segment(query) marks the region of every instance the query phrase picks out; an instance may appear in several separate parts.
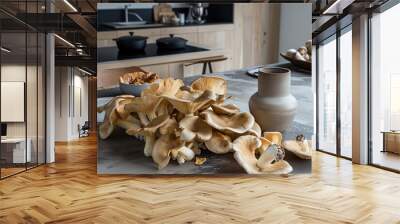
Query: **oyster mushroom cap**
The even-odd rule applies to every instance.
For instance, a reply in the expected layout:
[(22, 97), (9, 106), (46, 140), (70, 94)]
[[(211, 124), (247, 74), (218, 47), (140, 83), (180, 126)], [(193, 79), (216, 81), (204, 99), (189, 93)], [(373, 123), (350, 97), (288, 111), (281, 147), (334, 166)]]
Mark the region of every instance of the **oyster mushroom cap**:
[(157, 130), (168, 122), (170, 117), (169, 116), (168, 114), (164, 114), (164, 115), (159, 116), (149, 122), (143, 129), (144, 132), (155, 133)]
[(287, 174), (293, 171), (293, 169), (290, 164), (282, 159), (278, 160), (278, 146), (276, 145), (270, 145), (261, 155), (257, 162), (257, 166), (261, 171), (262, 172), (273, 174)]
[(224, 154), (230, 152), (232, 149), (232, 140), (229, 136), (225, 135), (218, 131), (214, 130), (213, 129), (211, 139), (205, 142), (205, 144), (208, 150), (217, 154)]
[(155, 143), (156, 138), (155, 135), (157, 130), (161, 127), (166, 124), (169, 118), (169, 115), (163, 115), (156, 118), (151, 121), (143, 128), (138, 131), (130, 129), (125, 132), (130, 135), (135, 135), (139, 133), (140, 134), (144, 135), (145, 139), (145, 143), (144, 152), (145, 156), (150, 156), (152, 155), (152, 151)]
[(312, 157), (312, 151), (308, 141), (306, 140), (299, 141), (295, 140), (286, 140), (288, 141), (284, 141), (282, 145), (285, 149), (293, 153), (297, 156), (303, 159), (311, 159)]
[[(125, 106), (125, 110), (130, 113), (131, 112), (140, 112), (145, 113), (147, 117), (151, 120), (155, 118), (160, 115), (169, 114), (169, 110), (170, 108), (169, 104), (165, 102), (165, 99), (161, 96), (168, 96), (173, 97), (179, 89), (183, 84), (183, 80), (175, 80), (171, 78), (166, 79), (162, 79), (157, 83), (150, 85), (150, 87), (142, 91), (141, 96), (136, 98), (136, 99), (129, 103)], [(146, 124), (144, 117), (142, 116), (143, 123)]]
[(135, 98), (134, 96), (130, 95), (122, 95), (114, 97), (112, 99), (105, 104), (101, 106), (97, 107), (97, 112), (100, 113), (104, 111), (108, 108), (116, 106), (115, 105), (115, 101), (119, 99), (128, 99)]
[(275, 144), (281, 145), (282, 141), (282, 134), (279, 132), (264, 132), (263, 134), (264, 138), (268, 139), (270, 141)]
[(129, 116), (130, 112), (125, 109), (125, 105), (126, 105), (132, 102), (136, 99), (133, 95), (131, 98), (127, 98), (117, 99), (115, 102), (115, 109), (121, 119), (125, 119)]
[(157, 96), (150, 95), (146, 95), (146, 96), (137, 97), (135, 98), (125, 105), (124, 104), (124, 108), (127, 112), (131, 113), (132, 112), (150, 112), (155, 111), (155, 110), (161, 102), (163, 100), (161, 97)]
[(161, 127), (160, 127), (159, 131), (161, 135), (164, 135), (171, 134), (175, 133), (179, 126), (178, 127), (178, 123), (175, 118), (171, 117), (173, 118), (169, 118), (165, 124)]
[(240, 112), (240, 108), (233, 104), (224, 104), (226, 105), (218, 104), (212, 104), (211, 107), (216, 114), (227, 115), (233, 115)]
[(234, 157), (241, 167), (249, 174), (257, 174), (261, 172), (257, 166), (257, 158), (255, 157), (255, 153), (256, 149), (260, 147), (262, 143), (261, 142), (256, 136), (248, 135), (244, 135), (246, 136), (241, 136), (234, 141), (232, 147), (234, 152)]
[(197, 116), (187, 116), (179, 122), (179, 126), (182, 130), (180, 136), (181, 140), (188, 142), (190, 142), (196, 139), (198, 141), (202, 142), (210, 140), (212, 136), (212, 128), (199, 117)]
[(263, 173), (268, 174), (285, 174), (290, 173), (293, 169), (290, 164), (283, 160), (278, 159), (278, 149), (277, 145), (273, 145), (269, 146), (267, 150), (262, 153), (258, 160), (255, 155), (256, 150), (262, 147), (262, 141), (258, 137), (250, 135), (246, 135), (238, 137), (233, 143), (234, 157), (239, 164), (239, 165), (243, 167), (247, 173), (252, 174), (259, 174)]
[(141, 96), (151, 95), (156, 96), (168, 96), (173, 97), (184, 84), (182, 80), (178, 79), (168, 78), (164, 79), (162, 79), (157, 83), (151, 85), (146, 89), (142, 91)]
[(102, 139), (107, 139), (112, 133), (114, 129), (114, 126), (107, 120), (108, 121), (104, 121), (99, 127), (99, 137)]
[(130, 115), (125, 119), (119, 119), (117, 122), (117, 126), (118, 126), (126, 130), (130, 130), (131, 134), (133, 132), (138, 132), (141, 128), (141, 124), (139, 120), (134, 117)]
[(114, 97), (112, 100), (103, 107), (102, 106), (101, 111), (105, 111), (104, 121), (102, 123), (99, 128), (99, 135), (101, 139), (107, 139), (112, 133), (117, 122), (119, 118), (118, 114), (116, 111), (116, 101), (122, 99), (120, 98)]
[(306, 50), (308, 49), (304, 46), (301, 47), (296, 50), (302, 55), (306, 55), (308, 50)]
[(176, 96), (172, 97), (166, 96), (165, 99), (169, 101), (173, 106), (176, 109), (180, 112), (184, 114), (192, 114), (196, 112), (200, 109), (203, 108), (208, 108), (211, 104), (215, 103), (217, 99), (217, 95), (214, 93), (210, 91), (206, 90), (199, 95), (198, 93), (191, 93), (186, 91), (182, 91), (177, 94)]
[(170, 160), (171, 156), (171, 151), (176, 148), (180, 148), (182, 145), (181, 141), (177, 138), (172, 135), (163, 135), (155, 141), (153, 149), (151, 155), (154, 162), (158, 165), (158, 169), (161, 169), (167, 166)]
[(254, 122), (254, 124), (251, 129), (247, 131), (247, 134), (256, 135), (254, 136), (261, 137), (262, 130), (261, 129), (261, 128), (257, 122)]
[(221, 132), (229, 135), (242, 134), (250, 130), (253, 126), (255, 121), (253, 116), (250, 113), (246, 112), (239, 113), (232, 116), (223, 115), (219, 115), (214, 112), (210, 110), (207, 110), (203, 112), (202, 111), (201, 115), (204, 119), (204, 120), (207, 124)]
[(192, 91), (203, 91), (208, 90), (214, 92), (219, 95), (226, 95), (227, 91), (227, 84), (226, 80), (220, 77), (212, 76), (204, 76), (192, 82), (191, 87)]

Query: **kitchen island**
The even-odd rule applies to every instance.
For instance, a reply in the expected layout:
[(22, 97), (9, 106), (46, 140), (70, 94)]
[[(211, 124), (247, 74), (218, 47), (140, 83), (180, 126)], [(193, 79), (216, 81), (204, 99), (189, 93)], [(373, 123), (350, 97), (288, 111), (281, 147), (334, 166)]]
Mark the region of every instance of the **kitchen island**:
[[(101, 174), (245, 174), (244, 170), (240, 167), (234, 159), (232, 153), (220, 155), (213, 154), (203, 150), (204, 155), (207, 159), (206, 163), (201, 166), (196, 166), (193, 161), (180, 165), (173, 161), (164, 169), (158, 170), (151, 158), (143, 156), (144, 142), (133, 137), (126, 135), (120, 128), (106, 140), (99, 139), (98, 144), (98, 173)], [(313, 132), (313, 96), (311, 84), (311, 77), (309, 73), (295, 71), (297, 70), (289, 64), (276, 64), (272, 66), (280, 66), (292, 69), (291, 89), (292, 93), (297, 99), (299, 104), (293, 125), (290, 129), (283, 133), (285, 139), (294, 139), (296, 135), (303, 134), (307, 139), (311, 139)], [(234, 103), (240, 107), (241, 111), (248, 111), (248, 101), (251, 95), (257, 91), (257, 79), (246, 74), (247, 70), (254, 68), (246, 68), (227, 72), (215, 73), (211, 75), (220, 76), (227, 80), (228, 86), (228, 95), (233, 97), (226, 102)], [(298, 158), (289, 152), (286, 152), (286, 159), (294, 168), (293, 173), (307, 173), (311, 172), (311, 160), (303, 160)], [(102, 105), (109, 101), (113, 96), (122, 94), (118, 87), (98, 89), (98, 106)], [(187, 85), (200, 76), (184, 78), (184, 81)], [(103, 114), (98, 114), (98, 123), (103, 120)]]

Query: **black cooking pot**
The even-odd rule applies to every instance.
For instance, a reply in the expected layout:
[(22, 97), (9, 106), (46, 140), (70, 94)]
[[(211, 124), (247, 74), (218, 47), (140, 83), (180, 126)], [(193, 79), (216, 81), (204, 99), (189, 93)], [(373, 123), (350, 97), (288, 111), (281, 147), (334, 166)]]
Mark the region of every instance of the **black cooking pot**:
[(179, 37), (174, 37), (173, 33), (172, 35), (171, 33), (169, 37), (166, 37), (157, 39), (156, 43), (158, 48), (162, 49), (171, 50), (181, 49), (186, 47), (187, 40), (183, 38)]
[(117, 46), (120, 51), (128, 53), (134, 51), (142, 51), (145, 49), (147, 42), (148, 37), (139, 36), (135, 36), (133, 35), (134, 33), (133, 32), (129, 32), (130, 35), (128, 36), (123, 36), (112, 40), (116, 41)]

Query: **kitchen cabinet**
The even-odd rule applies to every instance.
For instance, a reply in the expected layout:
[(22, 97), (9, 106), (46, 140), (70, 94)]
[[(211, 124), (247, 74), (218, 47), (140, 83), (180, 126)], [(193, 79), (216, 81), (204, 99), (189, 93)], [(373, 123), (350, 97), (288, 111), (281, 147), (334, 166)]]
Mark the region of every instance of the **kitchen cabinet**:
[[(198, 26), (176, 27), (157, 28), (147, 29), (136, 29), (100, 32), (98, 34), (98, 47), (106, 47), (115, 46), (115, 42), (110, 39), (122, 36), (129, 35), (129, 32), (133, 32), (137, 35), (149, 37), (148, 43), (154, 43), (158, 38), (165, 37), (171, 34), (174, 34), (188, 40), (189, 44), (193, 44), (203, 46), (212, 50), (216, 49), (223, 50), (224, 56), (228, 57), (228, 60), (220, 62), (213, 63), (213, 71), (218, 72), (232, 69), (233, 32), (234, 24), (223, 24), (219, 25), (208, 25)], [(176, 78), (197, 74), (201, 74), (202, 70), (202, 65), (194, 65), (186, 67), (184, 66), (185, 62), (178, 62), (165, 65), (157, 65), (157, 61), (153, 63), (156, 65), (143, 65), (142, 68), (148, 71), (157, 72), (162, 75), (166, 73), (170, 74)]]
[(278, 62), (279, 48), (280, 4), (271, 4), (255, 3), (253, 4), (235, 4), (235, 26), (236, 28), (234, 36), (238, 39), (235, 42), (236, 54), (240, 54), (242, 59), (237, 62), (241, 64), (241, 67), (246, 67), (273, 63)]
[[(100, 47), (109, 46), (115, 46), (114, 42), (109, 40), (118, 36), (128, 35), (130, 31), (134, 31), (136, 35), (149, 36), (148, 43), (155, 42), (158, 38), (167, 36), (173, 34), (187, 39), (191, 43), (211, 49), (221, 51), (223, 55), (228, 58), (226, 61), (218, 62), (212, 64), (214, 72), (224, 71), (259, 65), (269, 64), (278, 62), (279, 56), (280, 9), (280, 4), (272, 4), (256, 3), (252, 4), (236, 3), (234, 6), (234, 24), (215, 24), (195, 26), (169, 27), (129, 30), (125, 30), (101, 32), (98, 33), (98, 43)], [(198, 74), (202, 73), (202, 64), (188, 66), (184, 66), (186, 62), (180, 62), (176, 61), (163, 72), (174, 73), (176, 77), (186, 76)], [(148, 69), (153, 69), (153, 67), (146, 64)], [(158, 71), (161, 67), (154, 67)], [(151, 64), (158, 64), (156, 61)]]
[(160, 75), (161, 78), (166, 78), (170, 77), (174, 78), (178, 78), (182, 79), (184, 77), (183, 72), (183, 63), (178, 63), (180, 62), (176, 63), (172, 63), (156, 65), (141, 66), (140, 68), (146, 71), (149, 71), (154, 72)]
[(97, 35), (97, 47), (104, 47), (115, 46), (115, 42), (112, 40), (115, 38), (117, 38), (117, 32), (98, 32)]
[(160, 64), (158, 65), (152, 65), (144, 66), (140, 66), (140, 68), (146, 71), (153, 72), (159, 74), (161, 78), (165, 78), (170, 76), (168, 70), (169, 72), (169, 65), (167, 64)]

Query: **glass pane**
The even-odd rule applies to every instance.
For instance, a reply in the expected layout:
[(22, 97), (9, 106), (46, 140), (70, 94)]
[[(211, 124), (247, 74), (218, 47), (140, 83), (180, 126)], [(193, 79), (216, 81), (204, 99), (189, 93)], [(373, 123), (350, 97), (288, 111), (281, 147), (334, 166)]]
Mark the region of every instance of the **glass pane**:
[(38, 85), (38, 164), (42, 164), (45, 163), (45, 62), (46, 58), (45, 45), (45, 35), (40, 33), (39, 32), (38, 38), (39, 36), (38, 47), (38, 79), (37, 77)]
[(347, 157), (352, 158), (352, 34), (351, 30), (341, 35), (340, 40), (340, 109), (341, 131), (341, 155)]
[(26, 59), (26, 34), (24, 30), (23, 32), (5, 32), (1, 33), (1, 47), (8, 50), (1, 50), (1, 120), (2, 124), (1, 155), (2, 177), (8, 176), (25, 170), (26, 160), (30, 161), (30, 150), (26, 151), (26, 130), (25, 107), (26, 76), (27, 72)]
[(28, 168), (33, 167), (37, 165), (38, 156), (37, 152), (38, 148), (37, 134), (38, 130), (38, 120), (37, 118), (38, 114), (37, 112), (38, 108), (37, 106), (38, 102), (37, 89), (37, 81), (38, 69), (37, 65), (38, 61), (38, 48), (37, 50), (38, 42), (38, 37), (36, 32), (28, 32), (27, 35), (28, 52), (27, 73), (27, 80), (26, 85), (27, 91), (26, 100), (27, 108), (26, 106), (27, 114), (27, 136), (28, 150), (30, 150), (30, 158), (27, 164)]
[(332, 40), (324, 44), (319, 46), (318, 51), (318, 110), (318, 120), (319, 118), (318, 127), (318, 145), (320, 150), (326, 151), (332, 153), (336, 153), (336, 42), (335, 37), (332, 37)]
[(392, 8), (380, 14), (376, 15), (372, 18), (372, 69), (371, 86), (372, 90), (371, 99), (371, 111), (372, 157), (372, 163), (398, 170), (400, 170), (400, 103), (399, 99), (400, 91), (400, 72), (398, 52), (400, 52), (400, 34), (397, 29), (392, 29), (398, 26), (398, 21), (400, 21), (400, 5), (397, 5)]

